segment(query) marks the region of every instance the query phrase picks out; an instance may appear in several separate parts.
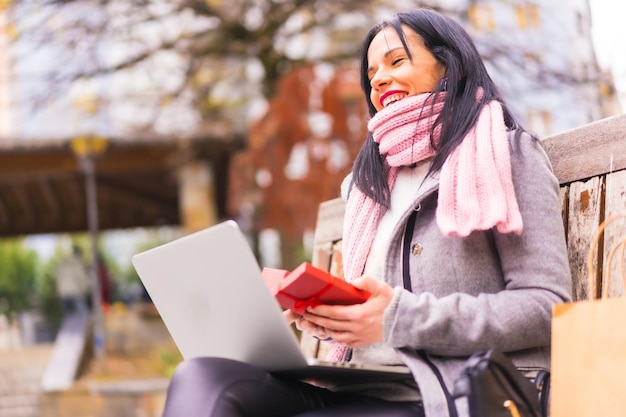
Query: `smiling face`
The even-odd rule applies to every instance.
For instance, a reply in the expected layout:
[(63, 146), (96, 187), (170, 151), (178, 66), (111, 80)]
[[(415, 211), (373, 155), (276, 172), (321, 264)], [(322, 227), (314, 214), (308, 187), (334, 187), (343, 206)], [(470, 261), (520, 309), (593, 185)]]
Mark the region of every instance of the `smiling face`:
[(422, 38), (417, 34), (407, 27), (402, 27), (412, 59), (410, 59), (396, 31), (391, 27), (386, 27), (375, 36), (369, 46), (367, 56), (368, 63), (367, 74), (371, 86), (370, 99), (377, 112), (402, 98), (436, 90), (445, 72), (445, 66), (436, 60), (432, 53), (425, 47)]

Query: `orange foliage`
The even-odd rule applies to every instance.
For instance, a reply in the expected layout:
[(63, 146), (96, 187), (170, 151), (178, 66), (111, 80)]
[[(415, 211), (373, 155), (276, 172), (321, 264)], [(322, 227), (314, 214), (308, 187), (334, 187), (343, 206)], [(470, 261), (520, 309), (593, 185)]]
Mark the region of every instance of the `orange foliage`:
[[(266, 114), (251, 127), (248, 138), (248, 147), (233, 158), (231, 166), (229, 201), (229, 212), (236, 216), (241, 215), (243, 210), (254, 208), (253, 222), (256, 230), (275, 227), (285, 239), (293, 240), (301, 238), (306, 230), (314, 230), (318, 203), (339, 196), (340, 183), (350, 170), (355, 157), (365, 137), (367, 112), (359, 84), (358, 71), (352, 67), (335, 69), (327, 80), (322, 79), (314, 67), (306, 66), (292, 71), (281, 80), (276, 96), (270, 102)], [(300, 175), (287, 175), (286, 168), (293, 154), (294, 147), (298, 147), (301, 159), (295, 168)], [(331, 122), (315, 130), (320, 118)], [(311, 117), (318, 115), (318, 121), (311, 122)]]

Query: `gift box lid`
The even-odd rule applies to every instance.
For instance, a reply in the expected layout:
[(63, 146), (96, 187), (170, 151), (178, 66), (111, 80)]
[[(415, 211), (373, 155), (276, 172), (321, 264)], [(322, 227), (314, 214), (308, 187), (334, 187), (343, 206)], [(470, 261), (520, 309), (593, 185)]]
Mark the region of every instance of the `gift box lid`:
[(299, 311), (308, 306), (315, 306), (321, 304), (346, 305), (361, 303), (367, 300), (370, 295), (367, 291), (358, 289), (349, 283), (307, 262), (304, 262), (291, 272), (279, 269), (269, 268), (264, 268), (262, 272), (263, 277), (268, 287), (282, 307)]

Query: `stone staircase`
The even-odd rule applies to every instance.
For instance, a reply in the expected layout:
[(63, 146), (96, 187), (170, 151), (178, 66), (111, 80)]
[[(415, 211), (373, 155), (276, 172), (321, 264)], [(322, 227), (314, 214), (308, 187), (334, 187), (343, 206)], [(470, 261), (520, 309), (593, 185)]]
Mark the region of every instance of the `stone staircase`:
[[(159, 417), (162, 412), (167, 387), (169, 380), (167, 376), (181, 358), (161, 320), (153, 310), (123, 310), (112, 310), (105, 317), (106, 348), (105, 360), (100, 363), (92, 359), (82, 363), (76, 380), (67, 388), (49, 386), (48, 390), (43, 389), (46, 371), (54, 368), (51, 360), (59, 350), (54, 344), (35, 345), (31, 347), (19, 346), (14, 334), (4, 337), (8, 342), (0, 345), (0, 417)], [(87, 359), (91, 358), (91, 352), (87, 352)]]
[(88, 348), (90, 340), (91, 328), (91, 320), (88, 312), (83, 312), (70, 315), (65, 318), (59, 330), (54, 343), (54, 348), (41, 382), (42, 387), (46, 391), (57, 391), (66, 389), (72, 386), (78, 374), (81, 361), (88, 356), (85, 352)]
[(166, 370), (176, 364), (180, 359), (178, 352), (163, 323), (151, 304), (142, 306), (137, 305), (130, 309), (123, 307), (110, 309), (104, 316), (105, 332), (105, 354), (101, 362), (93, 358), (82, 367), (78, 377), (69, 389), (44, 392), (40, 400), (40, 413), (38, 417), (159, 417), (162, 413), (168, 381)]
[(0, 349), (0, 417), (39, 417), (40, 395), (42, 391), (41, 386), (41, 380), (52, 352), (53, 348), (52, 344), (23, 347), (16, 349)]

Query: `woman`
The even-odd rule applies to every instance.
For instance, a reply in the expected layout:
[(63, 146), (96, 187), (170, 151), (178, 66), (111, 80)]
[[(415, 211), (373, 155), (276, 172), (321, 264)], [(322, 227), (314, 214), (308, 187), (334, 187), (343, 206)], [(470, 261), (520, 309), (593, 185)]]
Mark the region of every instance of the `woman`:
[[(448, 416), (448, 405), (439, 376), (449, 391), (469, 355), (490, 349), (505, 351), (517, 366), (532, 370), (549, 368), (551, 306), (571, 299), (571, 283), (558, 196), (559, 186), (539, 142), (523, 131), (504, 104), (467, 33), (452, 20), (424, 8), (395, 16), (371, 29), (365, 38), (361, 60), (362, 85), (370, 110), (369, 135), (341, 192), (347, 200), (343, 247), (346, 279), (373, 294), (366, 303), (350, 306), (317, 306), (300, 315), (286, 310), (285, 317), (313, 336), (335, 340), (331, 357), (368, 363), (407, 364), (415, 378), (405, 383), (355, 384), (322, 388), (278, 378), (246, 364), (215, 358), (196, 359), (182, 364), (172, 378), (164, 416), (184, 415), (229, 416)], [(468, 413), (462, 401), (456, 401), (460, 416)]]

